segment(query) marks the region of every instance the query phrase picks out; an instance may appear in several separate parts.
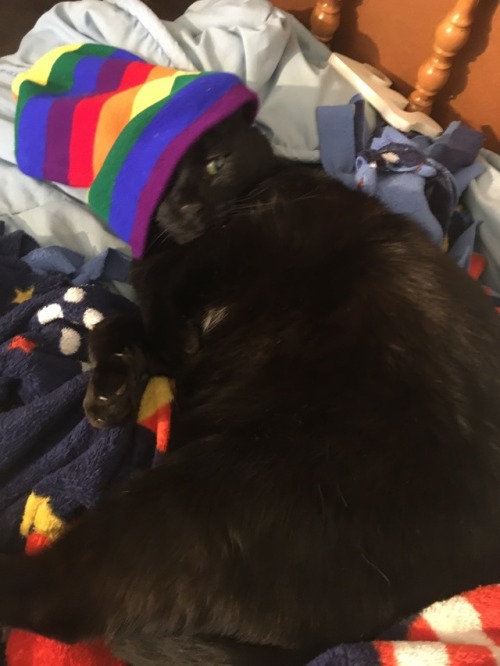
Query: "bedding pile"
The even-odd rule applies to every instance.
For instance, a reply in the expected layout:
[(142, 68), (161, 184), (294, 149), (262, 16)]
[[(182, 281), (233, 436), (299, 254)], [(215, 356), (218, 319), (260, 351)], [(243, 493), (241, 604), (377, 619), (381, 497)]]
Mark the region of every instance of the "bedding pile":
[[(456, 260), (477, 279), (484, 275), (491, 286), (500, 289), (500, 221), (494, 197), (500, 198), (500, 161), (481, 150), (478, 134), (454, 124), (435, 144), (421, 137), (407, 137), (372, 123), (374, 117), (355, 96), (357, 91), (328, 65), (329, 51), (293, 18), (262, 0), (199, 0), (176, 22), (162, 22), (139, 0), (83, 0), (61, 3), (45, 14), (22, 42), (17, 54), (0, 59), (0, 215), (7, 229), (0, 228), (0, 506), (0, 552), (31, 551), (46, 547), (80, 511), (91, 508), (105, 490), (136, 471), (154, 466), (167, 452), (172, 391), (167, 378), (151, 378), (146, 384), (137, 422), (107, 431), (96, 430), (85, 420), (81, 406), (88, 378), (87, 333), (103, 317), (112, 313), (137, 314), (127, 277), (130, 246), (111, 232), (87, 205), (87, 183), (55, 178), (53, 174), (25, 170), (32, 176), (54, 179), (50, 182), (30, 177), (19, 170), (15, 152), (16, 102), (11, 89), (50, 50), (84, 42), (115, 52), (134, 54), (131, 60), (151, 62), (153, 71), (166, 68), (191, 73), (218, 70), (236, 74), (259, 98), (258, 126), (270, 139), (276, 153), (300, 161), (322, 161), (327, 169), (350, 186), (359, 186), (397, 206), (390, 182), (406, 182), (415, 198), (404, 200), (426, 216), (420, 219), (437, 244), (447, 245)], [(336, 647), (311, 662), (311, 666), (362, 666), (485, 664), (500, 664), (500, 587), (489, 586), (437, 604), (401, 624), (378, 641)], [(102, 646), (66, 646), (15, 630), (9, 635), (8, 666), (109, 666), (118, 664)], [(455, 205), (466, 186), (465, 200), (472, 216)], [(474, 237), (488, 259), (488, 264), (473, 251)]]
[(416, 133), (405, 134), (388, 125), (380, 118), (375, 131), (370, 132), (365, 116), (365, 101), (357, 95), (350, 104), (318, 108), (317, 116), (320, 139), (321, 162), (326, 171), (352, 189), (360, 189), (378, 198), (392, 211), (407, 215), (423, 228), (434, 243), (443, 248), (463, 269), (468, 269), (475, 246), (477, 223), (463, 206), (458, 208), (459, 201), (468, 185), (485, 171), (485, 165), (477, 160), (483, 141), (484, 135), (455, 120), (436, 140)]
[[(3, 447), (0, 462), (0, 552), (12, 552), (24, 548), (29, 554), (57, 539), (67, 523), (94, 505), (106, 489), (127, 478), (135, 471), (156, 466), (167, 450), (172, 394), (167, 378), (152, 378), (146, 383), (136, 423), (108, 430), (94, 430), (83, 414), (82, 403), (88, 379), (87, 336), (94, 325), (107, 315), (120, 313), (138, 317), (137, 308), (127, 299), (110, 291), (100, 280), (117, 274), (117, 266), (123, 268), (118, 257), (98, 257), (92, 262), (93, 270), (62, 248), (41, 249), (34, 240), (21, 231), (0, 235), (0, 277), (2, 285), (0, 303), (0, 441)], [(102, 646), (66, 646), (14, 630), (9, 637), (7, 656), (10, 666), (53, 665), (65, 664), (70, 656), (78, 666), (109, 664)], [(82, 277), (87, 280), (89, 273), (95, 275), (92, 283), (81, 284)]]
[[(45, 512), (49, 502), (54, 527), (84, 509), (93, 506), (106, 488), (129, 475), (132, 469), (148, 467), (153, 461), (156, 440), (149, 430), (132, 425), (110, 430), (96, 430), (85, 420), (82, 404), (88, 378), (87, 337), (90, 330), (104, 317), (116, 313), (138, 316), (136, 306), (97, 282), (76, 287), (68, 274), (52, 269), (39, 270), (36, 243), (21, 231), (0, 236), (0, 273), (2, 284), (0, 308), (0, 440), (3, 446), (0, 464), (0, 551), (10, 551), (20, 546), (19, 527), (22, 521), (21, 533), (25, 538), (38, 523), (37, 511)], [(52, 529), (44, 526), (43, 532), (47, 537)]]

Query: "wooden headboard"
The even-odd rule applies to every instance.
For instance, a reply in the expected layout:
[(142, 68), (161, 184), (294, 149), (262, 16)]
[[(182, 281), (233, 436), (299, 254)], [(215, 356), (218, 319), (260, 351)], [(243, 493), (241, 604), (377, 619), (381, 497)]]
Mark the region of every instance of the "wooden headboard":
[(398, 91), (411, 99), (410, 108), (422, 110), (430, 114), (444, 127), (453, 119), (461, 119), (485, 134), (487, 147), (500, 153), (500, 19), (499, 0), (318, 0), (314, 6), (314, 0), (275, 0), (276, 5), (293, 13), (312, 30), (316, 37), (330, 46), (333, 50), (376, 67), (389, 77)]

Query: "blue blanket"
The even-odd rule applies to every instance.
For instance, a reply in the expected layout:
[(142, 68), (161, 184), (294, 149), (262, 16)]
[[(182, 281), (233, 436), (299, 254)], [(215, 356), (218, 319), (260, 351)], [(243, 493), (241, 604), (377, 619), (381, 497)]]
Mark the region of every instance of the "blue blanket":
[(51, 508), (57, 517), (65, 521), (81, 510), (93, 506), (104, 489), (130, 473), (132, 469), (151, 466), (155, 444), (153, 432), (134, 424), (109, 430), (96, 430), (85, 420), (82, 402), (88, 380), (87, 337), (92, 326), (105, 316), (119, 312), (137, 315), (136, 306), (97, 282), (78, 286), (84, 276), (103, 277), (111, 265), (114, 276), (124, 268), (119, 256), (108, 254), (86, 265), (78, 255), (56, 248), (40, 249), (30, 237), (19, 231), (7, 235), (0, 229), (0, 469), (0, 552), (22, 550), (23, 544), (20, 528), (27, 498), (31, 494), (39, 498), (50, 498)]

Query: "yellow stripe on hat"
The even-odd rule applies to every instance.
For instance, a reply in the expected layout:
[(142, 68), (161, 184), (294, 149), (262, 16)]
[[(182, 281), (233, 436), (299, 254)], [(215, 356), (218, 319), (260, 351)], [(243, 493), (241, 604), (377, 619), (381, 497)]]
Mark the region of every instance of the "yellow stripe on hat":
[(175, 80), (179, 74), (185, 74), (185, 72), (158, 66), (152, 69), (145, 82), (124, 90), (111, 96), (103, 105), (99, 118), (95, 134), (93, 160), (93, 171), (96, 175), (101, 168), (113, 145), (121, 132), (131, 119), (150, 106), (169, 95)]
[(30, 69), (15, 77), (11, 87), (13, 94), (17, 100), (19, 94), (20, 86), (26, 81), (31, 81), (43, 86), (47, 85), (50, 74), (54, 64), (63, 54), (78, 50), (83, 44), (80, 43), (76, 44), (64, 45), (53, 49), (37, 61)]
[(177, 78), (187, 74), (191, 75), (194, 73), (180, 70), (170, 70), (173, 74), (147, 81), (142, 85), (136, 96), (132, 110), (130, 120), (143, 111), (169, 95)]

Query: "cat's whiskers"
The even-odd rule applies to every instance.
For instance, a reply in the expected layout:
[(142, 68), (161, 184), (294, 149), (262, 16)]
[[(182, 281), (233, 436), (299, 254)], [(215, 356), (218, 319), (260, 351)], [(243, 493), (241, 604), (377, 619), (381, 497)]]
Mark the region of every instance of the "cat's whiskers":
[(364, 561), (375, 571), (380, 575), (389, 586), (391, 585), (391, 582), (387, 575), (371, 560), (368, 558), (364, 552), (361, 552), (361, 556)]

